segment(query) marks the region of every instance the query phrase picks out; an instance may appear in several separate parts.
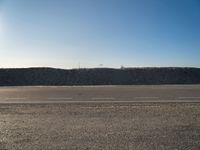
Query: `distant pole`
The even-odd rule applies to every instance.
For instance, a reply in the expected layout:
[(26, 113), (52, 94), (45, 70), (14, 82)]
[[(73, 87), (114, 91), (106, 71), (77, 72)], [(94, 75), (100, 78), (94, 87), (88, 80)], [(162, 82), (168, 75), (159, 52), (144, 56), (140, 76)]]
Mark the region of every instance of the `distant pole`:
[(124, 65), (121, 65), (121, 68), (122, 70), (125, 69)]
[(80, 70), (80, 63), (79, 61), (78, 67)]
[(99, 64), (100, 67), (104, 66), (102, 65), (104, 64)]

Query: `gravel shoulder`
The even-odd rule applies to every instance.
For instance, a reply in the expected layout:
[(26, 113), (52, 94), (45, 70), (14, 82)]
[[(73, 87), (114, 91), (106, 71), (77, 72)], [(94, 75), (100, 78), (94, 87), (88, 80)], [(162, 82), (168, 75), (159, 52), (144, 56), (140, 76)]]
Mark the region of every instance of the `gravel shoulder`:
[(0, 150), (5, 149), (13, 150), (18, 149), (24, 149), (28, 150), (37, 149), (48, 150), (65, 149), (74, 150), (72, 149), (112, 150), (133, 149), (138, 150), (145, 149), (152, 150), (189, 149), (196, 150), (200, 149), (200, 103), (115, 103), (93, 103), (76, 103), (74, 104), (0, 104)]

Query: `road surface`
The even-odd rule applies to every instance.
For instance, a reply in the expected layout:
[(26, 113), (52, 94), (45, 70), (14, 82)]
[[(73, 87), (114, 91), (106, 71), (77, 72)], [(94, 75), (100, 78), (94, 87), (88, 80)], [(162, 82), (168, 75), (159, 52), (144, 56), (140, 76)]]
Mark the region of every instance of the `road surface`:
[(200, 102), (200, 85), (150, 85), (148, 86), (63, 86), (59, 87), (55, 86), (47, 86), (25, 87), (0, 87), (0, 103), (119, 103), (142, 102), (196, 102)]

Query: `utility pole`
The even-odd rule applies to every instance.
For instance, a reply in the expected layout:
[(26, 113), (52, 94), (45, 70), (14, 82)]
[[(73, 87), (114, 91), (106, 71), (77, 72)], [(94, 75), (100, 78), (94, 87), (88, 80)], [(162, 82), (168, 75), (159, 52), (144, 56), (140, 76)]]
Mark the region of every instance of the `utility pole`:
[(99, 64), (100, 67), (103, 67), (103, 64)]
[(81, 66), (79, 61), (78, 68), (79, 70)]

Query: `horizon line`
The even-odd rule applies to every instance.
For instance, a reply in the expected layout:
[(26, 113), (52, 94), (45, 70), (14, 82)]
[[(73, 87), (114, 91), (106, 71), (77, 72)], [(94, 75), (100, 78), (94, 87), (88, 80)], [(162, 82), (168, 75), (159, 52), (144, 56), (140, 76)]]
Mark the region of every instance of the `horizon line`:
[(53, 67), (49, 67), (47, 66), (41, 67), (37, 66), (39, 67), (4, 67), (6, 68), (2, 67), (0, 69), (53, 69), (68, 70), (72, 70), (87, 69), (151, 69), (155, 68), (156, 69), (164, 68), (168, 69), (166, 68), (175, 69), (181, 68), (186, 69), (200, 69), (200, 67), (190, 67), (186, 66), (182, 67), (178, 66), (174, 67), (176, 66), (171, 66), (157, 67), (159, 66), (153, 67), (123, 67), (125, 66), (117, 67), (87, 67), (73, 68), (69, 68)]

